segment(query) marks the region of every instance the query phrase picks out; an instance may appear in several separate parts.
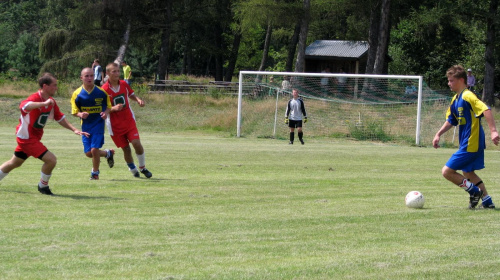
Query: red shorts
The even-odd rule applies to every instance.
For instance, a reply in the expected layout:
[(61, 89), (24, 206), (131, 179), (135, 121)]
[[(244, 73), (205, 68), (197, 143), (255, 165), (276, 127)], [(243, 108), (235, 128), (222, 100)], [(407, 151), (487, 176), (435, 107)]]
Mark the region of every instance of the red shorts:
[(48, 150), (40, 141), (23, 142), (23, 141), (18, 139), (18, 145), (15, 149), (15, 152), (22, 152), (26, 154), (27, 156), (31, 156), (37, 158), (38, 158)]
[(111, 137), (113, 141), (118, 148), (123, 148), (127, 146), (128, 146), (129, 142), (131, 142), (136, 139), (140, 139), (137, 127), (133, 125), (126, 133), (118, 135), (116, 133), (112, 136)]

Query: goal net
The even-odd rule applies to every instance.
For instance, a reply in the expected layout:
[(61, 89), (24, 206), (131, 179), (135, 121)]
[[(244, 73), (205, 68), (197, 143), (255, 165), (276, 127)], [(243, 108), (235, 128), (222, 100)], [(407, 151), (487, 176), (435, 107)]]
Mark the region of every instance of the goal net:
[(305, 137), (329, 137), (388, 142), (405, 142), (421, 146), (430, 145), (435, 134), (445, 120), (445, 112), (450, 100), (450, 95), (441, 94), (427, 87), (421, 76), (344, 74), (249, 71), (241, 71), (239, 78), (237, 129), (237, 137), (252, 136), (267, 138), (288, 139), (289, 129), (284, 122), (286, 106), (293, 88), (298, 90), (305, 103), (308, 121), (303, 127)]

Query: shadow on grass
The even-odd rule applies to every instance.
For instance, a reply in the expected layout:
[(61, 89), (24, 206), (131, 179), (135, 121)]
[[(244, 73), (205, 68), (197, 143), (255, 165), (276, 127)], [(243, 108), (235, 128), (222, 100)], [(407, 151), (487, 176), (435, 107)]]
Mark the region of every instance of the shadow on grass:
[[(500, 208), (484, 208), (481, 206), (477, 206), (476, 208), (472, 209), (470, 209), (466, 206), (456, 206), (442, 205), (439, 205), (434, 207), (434, 208), (450, 208), (461, 209), (469, 211), (500, 211)], [(422, 209), (432, 209), (433, 207), (425, 207)], [(421, 209), (416, 209), (419, 210), (423, 210)]]
[[(184, 179), (175, 179), (157, 178), (152, 178), (138, 177), (140, 178), (135, 178), (133, 179), (144, 180), (154, 182), (168, 181), (177, 180), (186, 180)], [(123, 182), (129, 182), (132, 180), (130, 179), (113, 179), (105, 180), (107, 179), (102, 180), (101, 178), (101, 181), (107, 180), (105, 181)]]
[[(55, 195), (49, 196), (50, 195), (45, 195), (43, 196), (52, 197), (71, 198), (71, 199), (80, 200), (86, 199), (91, 200), (126, 200), (123, 198), (118, 198), (103, 196), (95, 196), (75, 195), (53, 194)], [(33, 194), (40, 195), (44, 195), (37, 192), (30, 192), (11, 190), (0, 190), (0, 192), (16, 193), (23, 194), (27, 194), (31, 195)]]
[(84, 200), (82, 199), (91, 200), (126, 200), (123, 198), (118, 198), (103, 196), (94, 196), (76, 195), (68, 195), (54, 194), (53, 197), (69, 198), (77, 200)]

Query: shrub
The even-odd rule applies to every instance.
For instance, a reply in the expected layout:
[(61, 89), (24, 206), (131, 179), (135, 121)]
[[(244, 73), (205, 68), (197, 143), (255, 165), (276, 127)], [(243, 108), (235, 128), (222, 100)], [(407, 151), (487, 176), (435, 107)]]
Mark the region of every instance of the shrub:
[(383, 142), (387, 142), (393, 140), (392, 137), (385, 132), (383, 124), (379, 122), (373, 121), (369, 121), (365, 123), (360, 123), (352, 125), (353, 124), (349, 125), (350, 136), (358, 140), (378, 140)]

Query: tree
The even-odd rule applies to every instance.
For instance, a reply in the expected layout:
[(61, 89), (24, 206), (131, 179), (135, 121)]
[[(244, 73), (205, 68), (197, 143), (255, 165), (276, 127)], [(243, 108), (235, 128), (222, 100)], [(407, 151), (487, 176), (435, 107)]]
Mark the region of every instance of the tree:
[(300, 23), (296, 24), (294, 29), (293, 34), (290, 39), (287, 49), (287, 57), (286, 61), (285, 70), (287, 72), (292, 72), (293, 68), (293, 64), (296, 50), (299, 39), (299, 36), (301, 28)]
[(458, 63), (464, 59), (466, 40), (464, 34), (458, 27), (462, 25), (456, 15), (458, 12), (455, 8), (457, 4), (450, 4), (449, 6), (445, 5), (437, 6), (430, 8), (421, 7), (417, 10), (412, 11), (407, 18), (401, 20), (392, 33), (391, 38), (391, 42), (392, 48), (396, 48), (403, 54), (401, 58), (406, 66), (408, 73), (412, 73), (424, 76), (428, 85), (440, 87), (446, 86), (446, 80), (444, 74), (451, 65)]
[(299, 38), (297, 56), (295, 68), (295, 72), (305, 72), (305, 50), (307, 41), (308, 31), (310, 20), (310, 0), (303, 0), (303, 14), (301, 20), (301, 25)]
[(264, 44), (263, 52), (260, 66), (259, 67), (258, 71), (264, 71), (266, 66), (266, 62), (267, 62), (270, 44), (272, 32), (272, 23), (270, 22), (268, 22)]
[(490, 0), (489, 11), (487, 17), (487, 34), (486, 39), (485, 62), (485, 73), (484, 82), (483, 99), (489, 106), (494, 106), (494, 93), (495, 63), (494, 54), (496, 26), (496, 16), (498, 9), (498, 0)]
[(11, 67), (17, 69), (22, 76), (37, 76), (41, 63), (38, 54), (38, 38), (32, 34), (27, 32), (23, 32), (19, 37), (17, 41), (11, 48), (8, 53), (7, 64)]
[(215, 45), (213, 49), (215, 58), (215, 81), (223, 81), (224, 74), (223, 67), (225, 61), (227, 45), (224, 39), (226, 32), (230, 31), (231, 7), (231, 0), (215, 0), (214, 14), (215, 24), (213, 24), (214, 40)]
[(374, 74), (383, 74), (387, 58), (387, 48), (389, 39), (390, 29), (389, 23), (390, 13), (390, 6), (391, 0), (382, 0), (381, 7), (381, 13), (379, 29), (378, 36), (378, 41), (373, 71)]
[[(7, 62), (8, 53), (15, 41), (16, 36), (14, 27), (10, 22), (6, 21), (2, 22), (0, 19), (0, 38), (2, 38), (2, 40), (0, 40), (0, 72), (6, 72), (9, 68), (9, 66)], [(1, 7), (2, 3), (1, 5), (0, 3), (0, 9)]]
[(157, 73), (156, 77), (162, 80), (167, 79), (167, 73), (169, 58), (169, 50), (173, 19), (172, 14), (172, 1), (166, 1), (162, 3), (164, 3), (165, 21), (164, 27), (161, 33), (161, 47), (160, 45), (158, 64)]
[(112, 61), (116, 59), (118, 50), (123, 43), (123, 34), (126, 34), (127, 24), (133, 16), (135, 12), (131, 7), (131, 0), (124, 0), (114, 1), (110, 0), (83, 2), (74, 1), (56, 0), (57, 4), (66, 5), (62, 10), (66, 13), (69, 23), (61, 28), (55, 29), (49, 29), (43, 34), (40, 43), (40, 55), (45, 58), (45, 62), (42, 67), (42, 71), (49, 71), (60, 76), (78, 76), (81, 69), (86, 66), (89, 67), (94, 59), (98, 58), (102, 61)]
[(374, 67), (377, 55), (377, 51), (379, 44), (378, 37), (379, 39), (381, 12), (381, 0), (375, 0), (372, 6), (370, 14), (370, 24), (368, 40), (369, 46), (367, 59), (367, 63), (365, 71), (366, 74), (374, 74)]
[[(44, 19), (39, 15), (39, 11), (44, 9), (44, 1), (0, 1), (0, 72), (6, 72), (11, 68), (15, 68), (19, 70), (21, 75), (29, 76), (33, 75), (32, 67), (40, 67), (40, 60), (37, 55), (37, 50), (33, 46), (33, 42), (39, 42), (41, 25), (44, 23)], [(34, 63), (31, 67), (29, 63)]]
[(241, 32), (241, 28), (239, 24), (237, 23), (236, 23), (234, 28), (233, 35), (233, 40), (232, 47), (229, 54), (228, 64), (225, 75), (224, 80), (225, 81), (231, 82), (234, 72), (237, 60), (242, 36)]

